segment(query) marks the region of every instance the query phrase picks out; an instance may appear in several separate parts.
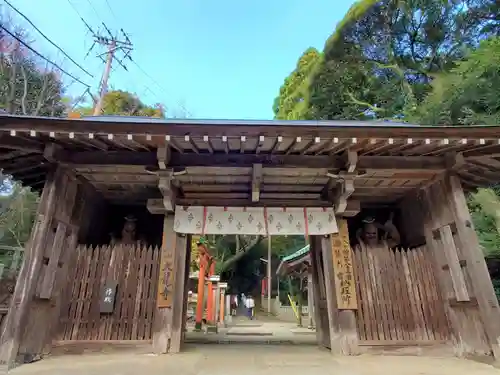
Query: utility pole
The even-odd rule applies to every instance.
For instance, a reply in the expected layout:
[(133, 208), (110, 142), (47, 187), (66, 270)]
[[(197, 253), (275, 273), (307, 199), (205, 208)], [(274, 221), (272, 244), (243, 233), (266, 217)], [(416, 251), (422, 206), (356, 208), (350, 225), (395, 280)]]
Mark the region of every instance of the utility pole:
[[(107, 34), (106, 36), (99, 33), (95, 33), (89, 25), (82, 19), (82, 20), (94, 38), (94, 43), (87, 53), (87, 55), (91, 52), (96, 45), (98, 45), (106, 47), (106, 52), (97, 55), (105, 64), (104, 72), (103, 73), (100, 84), (99, 95), (95, 103), (93, 114), (96, 116), (101, 115), (103, 103), (103, 99), (108, 90), (108, 83), (113, 64), (115, 61), (123, 68), (128, 71), (127, 67), (125, 66), (124, 61), (126, 59), (132, 60), (130, 55), (133, 49), (133, 45), (128, 36), (123, 29), (120, 29), (123, 39), (119, 39), (118, 36), (112, 34), (108, 28), (104, 23), (102, 24)], [(118, 59), (118, 52), (123, 52), (123, 56)]]

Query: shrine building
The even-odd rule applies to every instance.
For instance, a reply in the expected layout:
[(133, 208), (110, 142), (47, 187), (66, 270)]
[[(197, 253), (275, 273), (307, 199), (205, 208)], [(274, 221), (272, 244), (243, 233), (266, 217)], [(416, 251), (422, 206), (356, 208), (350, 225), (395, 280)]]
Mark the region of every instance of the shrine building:
[[(109, 117), (69, 119), (0, 115), (0, 167), (4, 173), (41, 193), (38, 212), (2, 329), (0, 345), (0, 360), (10, 365), (38, 360), (60, 345), (84, 343), (144, 343), (156, 354), (183, 351), (191, 236), (216, 234), (275, 235), (307, 235), (317, 346), (328, 348), (333, 355), (356, 355), (374, 348), (444, 346), (458, 356), (473, 354), (500, 357), (500, 317), (498, 304), (466, 202), (466, 192), (500, 182), (500, 126), (432, 127), (383, 122), (339, 121), (277, 121), (197, 120)], [(369, 215), (378, 223), (392, 222), (400, 234), (395, 247), (382, 240), (375, 246), (357, 245), (357, 234)]]

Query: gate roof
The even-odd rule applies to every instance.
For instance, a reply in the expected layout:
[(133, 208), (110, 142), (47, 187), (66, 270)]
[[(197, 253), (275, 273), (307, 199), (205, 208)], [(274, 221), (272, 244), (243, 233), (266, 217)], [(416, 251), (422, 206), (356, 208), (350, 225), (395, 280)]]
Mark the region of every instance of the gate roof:
[[(173, 172), (173, 183), (178, 190), (177, 203), (183, 205), (236, 205), (331, 206), (327, 192), (334, 189), (340, 179), (354, 176), (354, 189), (351, 198), (360, 200), (363, 204), (388, 203), (396, 201), (410, 191), (421, 188), (451, 169), (460, 176), (465, 187), (470, 188), (493, 185), (500, 181), (500, 126), (433, 127), (374, 121), (265, 121), (221, 120), (165, 120), (148, 118), (103, 116), (78, 119), (69, 119), (0, 115), (0, 168), (27, 185), (40, 188), (52, 163), (61, 163), (73, 168), (80, 177), (86, 180), (111, 201), (140, 203), (150, 198), (161, 197), (158, 187), (158, 176), (168, 171)], [(260, 201), (252, 204), (252, 189), (259, 185)], [(158, 160), (158, 149), (167, 149), (166, 160)]]

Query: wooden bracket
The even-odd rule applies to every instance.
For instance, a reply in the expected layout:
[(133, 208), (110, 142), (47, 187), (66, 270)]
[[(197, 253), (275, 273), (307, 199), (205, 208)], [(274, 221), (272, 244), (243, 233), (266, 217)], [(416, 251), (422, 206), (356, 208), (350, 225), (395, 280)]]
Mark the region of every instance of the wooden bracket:
[(162, 199), (148, 199), (147, 202), (147, 207), (148, 211), (152, 214), (163, 215), (167, 214), (164, 204)]
[(345, 211), (340, 215), (338, 216), (347, 217), (353, 217), (357, 215), (361, 210), (361, 205), (359, 200), (348, 199), (347, 204)]
[(354, 173), (356, 171), (358, 160), (358, 155), (356, 151), (349, 149), (344, 154), (347, 172), (350, 174)]
[(170, 148), (166, 145), (158, 148), (157, 151), (158, 166), (160, 170), (166, 170), (170, 160)]
[(162, 176), (159, 178), (159, 182), (158, 187), (163, 196), (163, 202), (166, 212), (172, 212), (175, 210), (176, 190), (172, 183), (173, 179), (173, 171), (167, 175)]
[(344, 178), (341, 182), (339, 187), (336, 193), (335, 202), (334, 200), (335, 213), (339, 215), (343, 214), (346, 211), (348, 199), (353, 193), (355, 189), (354, 186), (354, 178)]
[(461, 168), (466, 164), (465, 158), (464, 158), (463, 154), (454, 152), (450, 152), (445, 155), (445, 161), (446, 169), (449, 171), (456, 171)]
[(51, 163), (56, 163), (60, 157), (64, 154), (64, 151), (62, 147), (54, 143), (48, 143), (43, 152), (43, 155), (46, 160)]
[(262, 164), (254, 164), (253, 166), (252, 181), (252, 202), (258, 202), (260, 199), (260, 188), (262, 179), (263, 169)]

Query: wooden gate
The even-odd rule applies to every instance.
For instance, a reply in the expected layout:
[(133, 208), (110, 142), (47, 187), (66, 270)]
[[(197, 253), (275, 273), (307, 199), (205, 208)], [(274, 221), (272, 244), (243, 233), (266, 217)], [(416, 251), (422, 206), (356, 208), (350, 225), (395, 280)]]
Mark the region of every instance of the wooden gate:
[(357, 315), (357, 325), (360, 344), (371, 345), (413, 345), (423, 343), (441, 342), (450, 339), (450, 328), (434, 274), (432, 262), (432, 254), (424, 247), (412, 249), (392, 250), (387, 248), (363, 249), (358, 248), (354, 251), (359, 304)]
[[(56, 340), (149, 340), (152, 336), (152, 325), (156, 302), (156, 291), (158, 279), (159, 259), (159, 248), (136, 246), (108, 246), (94, 247), (79, 246), (70, 269), (68, 283), (68, 288), (65, 292), (61, 319)], [(112, 281), (118, 283), (115, 306), (113, 312), (109, 314), (101, 314), (100, 310), (101, 294), (105, 283)]]

